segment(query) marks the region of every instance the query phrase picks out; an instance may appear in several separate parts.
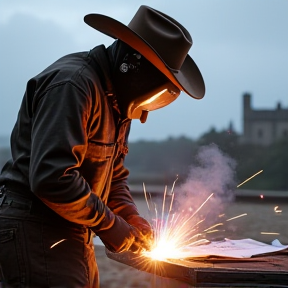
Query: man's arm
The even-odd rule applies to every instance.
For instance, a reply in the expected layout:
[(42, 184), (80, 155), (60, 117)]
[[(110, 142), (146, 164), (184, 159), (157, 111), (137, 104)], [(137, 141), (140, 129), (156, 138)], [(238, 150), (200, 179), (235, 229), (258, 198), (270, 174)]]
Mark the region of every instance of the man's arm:
[[(73, 83), (69, 82), (57, 85), (34, 98), (31, 138), (31, 154), (29, 179), (32, 191), (48, 206), (61, 216), (66, 219), (72, 222), (89, 226), (98, 226), (105, 216), (105, 211), (109, 214), (109, 210), (103, 208), (105, 206), (99, 198), (91, 192), (89, 185), (78, 171), (84, 159), (87, 148), (88, 137), (87, 134), (87, 125), (92, 109), (92, 98), (88, 91), (84, 91), (75, 86)], [(109, 226), (113, 225), (114, 218), (111, 213), (110, 220)]]
[(115, 161), (114, 164), (113, 177), (107, 205), (114, 213), (121, 216), (122, 218), (127, 219), (133, 215), (139, 215), (137, 207), (130, 193), (128, 185), (128, 181), (129, 171), (124, 166), (124, 155), (120, 155)]
[(139, 239), (142, 243), (146, 249), (149, 249), (153, 235), (152, 227), (147, 220), (140, 216), (139, 212), (135, 203), (131, 195), (128, 187), (127, 180), (129, 174), (128, 170), (124, 166), (124, 156), (122, 155), (115, 160), (113, 179), (107, 205), (115, 214), (121, 216), (126, 221), (140, 232)]

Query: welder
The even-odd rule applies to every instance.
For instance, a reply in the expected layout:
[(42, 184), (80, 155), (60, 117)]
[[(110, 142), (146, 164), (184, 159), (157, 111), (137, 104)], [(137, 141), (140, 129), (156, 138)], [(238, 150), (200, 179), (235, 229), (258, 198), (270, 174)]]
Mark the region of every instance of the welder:
[(11, 135), (11, 158), (3, 167), (0, 178), (0, 281), (3, 287), (99, 287), (99, 278), (93, 243), (93, 238), (96, 234), (110, 251), (119, 253), (130, 250), (136, 253), (149, 248), (153, 231), (148, 221), (140, 216), (128, 187), (128, 171), (123, 164), (128, 150), (128, 136), (132, 118), (145, 123), (149, 112), (163, 107), (169, 104), (179, 96), (181, 91), (196, 99), (200, 99), (204, 96), (205, 90), (203, 78), (196, 64), (188, 54), (192, 41), (190, 34), (182, 25), (168, 15), (146, 6), (141, 6), (127, 26), (110, 17), (99, 14), (88, 14), (83, 19), (89, 26), (115, 39), (110, 46), (99, 45), (90, 51), (71, 54), (62, 57), (28, 81), (16, 122)]

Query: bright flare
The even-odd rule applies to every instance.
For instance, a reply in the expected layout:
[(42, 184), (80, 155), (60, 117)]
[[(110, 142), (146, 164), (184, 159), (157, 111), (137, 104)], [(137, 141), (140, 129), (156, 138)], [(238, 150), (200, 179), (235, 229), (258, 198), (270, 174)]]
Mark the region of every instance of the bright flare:
[(224, 225), (221, 223), (217, 224), (205, 230), (201, 233), (196, 232), (198, 224), (204, 220), (197, 221), (197, 223), (191, 224), (191, 221), (194, 217), (213, 195), (213, 193), (204, 201), (194, 213), (185, 213), (173, 214), (171, 217), (172, 206), (174, 198), (174, 194), (171, 195), (171, 201), (166, 215), (165, 212), (165, 200), (167, 196), (167, 187), (165, 187), (161, 214), (161, 218), (157, 219), (158, 212), (155, 207), (155, 213), (156, 217), (154, 225), (154, 234), (155, 242), (152, 250), (143, 252), (144, 255), (154, 260), (177, 259), (183, 258), (184, 253), (187, 248), (209, 242), (208, 240), (204, 239), (197, 240), (198, 237), (204, 237), (207, 233), (211, 233), (216, 231), (207, 231), (217, 226)]
[(181, 252), (177, 247), (176, 243), (170, 239), (160, 239), (156, 246), (152, 251), (146, 252), (145, 251), (145, 256), (147, 256), (153, 259), (154, 260), (164, 260), (168, 258), (179, 258), (179, 257), (181, 254)]
[[(214, 195), (213, 193), (192, 213), (193, 209), (190, 207), (186, 210), (175, 213), (174, 214), (172, 209), (174, 198), (174, 186), (177, 178), (173, 184), (171, 192), (167, 194), (167, 186), (165, 187), (163, 201), (161, 205), (162, 211), (158, 213), (157, 206), (152, 200), (151, 194), (148, 200), (146, 188), (143, 182), (143, 185), (145, 198), (150, 214), (154, 211), (150, 207), (154, 207), (155, 216), (153, 220), (154, 238), (154, 244), (152, 250), (141, 252), (144, 256), (153, 260), (179, 259), (187, 257), (187, 253), (190, 247), (210, 243), (210, 241), (204, 238), (209, 234), (217, 232), (220, 230), (214, 228), (221, 226), (224, 226), (224, 223), (217, 223), (205, 229), (202, 226), (201, 230), (199, 224), (203, 225), (205, 219), (202, 215), (198, 220), (193, 218), (209, 200)], [(226, 220), (226, 222), (229, 221), (234, 220), (247, 215), (247, 213), (243, 213), (243, 214), (235, 216)], [(167, 201), (167, 196), (171, 197), (169, 205), (165, 206)], [(226, 214), (222, 214), (218, 216), (221, 218)], [(267, 232), (261, 232), (261, 234), (267, 234)], [(255, 176), (263, 171), (263, 170), (254, 175)], [(278, 206), (274, 208), (277, 210)]]

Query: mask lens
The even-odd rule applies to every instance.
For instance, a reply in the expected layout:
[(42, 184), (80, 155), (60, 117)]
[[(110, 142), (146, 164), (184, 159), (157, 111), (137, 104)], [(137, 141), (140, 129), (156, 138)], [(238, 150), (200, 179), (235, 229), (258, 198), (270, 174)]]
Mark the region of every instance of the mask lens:
[(166, 84), (153, 91), (147, 95), (142, 96), (140, 99), (137, 99), (137, 102), (134, 102), (131, 108), (131, 113), (132, 119), (137, 119), (141, 116), (142, 110), (147, 111), (151, 111), (159, 109), (168, 105), (175, 100), (179, 96), (181, 91), (174, 85), (171, 83), (166, 83)]

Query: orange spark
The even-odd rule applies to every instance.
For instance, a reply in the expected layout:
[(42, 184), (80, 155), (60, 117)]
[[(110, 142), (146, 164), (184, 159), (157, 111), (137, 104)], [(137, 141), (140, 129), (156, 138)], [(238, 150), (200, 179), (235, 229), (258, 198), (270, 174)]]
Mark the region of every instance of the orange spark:
[(214, 233), (220, 231), (216, 229), (214, 230), (212, 230), (205, 233)]
[(239, 187), (253, 178), (259, 174), (263, 172), (263, 170), (260, 170), (260, 171), (256, 173), (244, 181), (238, 185), (237, 184), (237, 189)]
[(57, 242), (52, 245), (51, 245), (50, 249), (54, 248), (55, 246), (68, 239), (63, 239)]
[(261, 234), (266, 235), (280, 235), (280, 233), (276, 232), (261, 232)]
[(276, 214), (277, 213), (281, 213), (283, 211), (277, 208), (280, 206), (275, 206), (274, 210)]
[(236, 219), (247, 215), (247, 213), (246, 213), (239, 215), (228, 219), (225, 221), (230, 221)]
[[(223, 225), (223, 223), (220, 223), (216, 224), (204, 230), (204, 232), (205, 232), (218, 226)], [(209, 233), (208, 231), (207, 233)]]
[(143, 183), (143, 188), (144, 194), (148, 209), (150, 212), (150, 208), (147, 196), (146, 188), (144, 182)]

